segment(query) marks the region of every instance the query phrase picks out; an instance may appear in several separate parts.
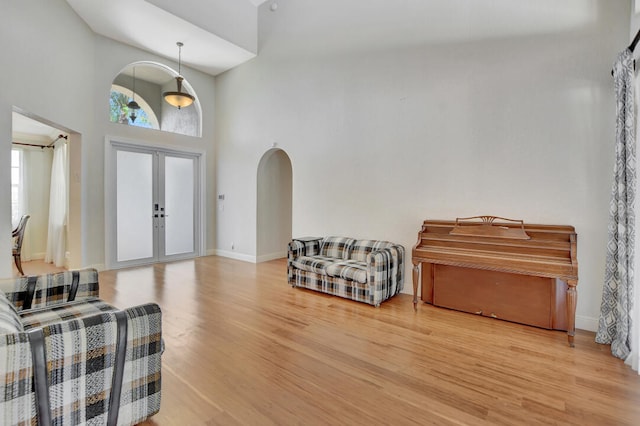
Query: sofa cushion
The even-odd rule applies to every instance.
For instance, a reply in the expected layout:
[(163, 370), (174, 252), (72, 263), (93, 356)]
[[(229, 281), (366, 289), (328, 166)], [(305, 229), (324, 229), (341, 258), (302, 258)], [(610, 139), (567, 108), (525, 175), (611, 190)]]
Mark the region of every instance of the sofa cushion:
[(332, 264), (336, 262), (336, 259), (328, 257), (322, 256), (299, 256), (292, 261), (292, 265), (296, 268), (304, 271), (311, 272), (323, 275), (326, 275), (326, 268)]
[(9, 301), (4, 293), (0, 291), (0, 333), (16, 333), (24, 331), (24, 329), (19, 315), (16, 310), (14, 305)]
[(350, 259), (356, 260), (362, 262), (366, 262), (368, 253), (369, 254), (373, 251), (383, 249), (388, 247), (392, 245), (390, 242), (377, 240), (357, 240), (352, 244)]
[(320, 249), (320, 255), (323, 256), (336, 259), (342, 259), (344, 260), (349, 259), (351, 247), (355, 240), (351, 238), (345, 237), (339, 237), (331, 236), (333, 237), (328, 237), (323, 240)]
[(336, 262), (326, 267), (326, 272), (328, 276), (336, 277), (354, 281), (363, 284), (367, 284), (367, 267), (366, 263), (353, 260), (347, 260)]

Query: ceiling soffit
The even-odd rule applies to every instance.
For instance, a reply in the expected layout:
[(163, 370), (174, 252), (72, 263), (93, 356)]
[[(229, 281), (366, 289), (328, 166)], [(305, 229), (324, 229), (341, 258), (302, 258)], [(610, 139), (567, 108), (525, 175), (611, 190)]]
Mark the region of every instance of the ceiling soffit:
[[(177, 58), (176, 41), (182, 41), (185, 46), (182, 52), (182, 64), (214, 76), (254, 58), (256, 53), (239, 46), (215, 34), (209, 29), (204, 29), (145, 0), (67, 0), (68, 3), (79, 16), (84, 20), (95, 33), (131, 46), (159, 55), (175, 62)], [(202, 2), (191, 2), (204, 9), (214, 7), (216, 3)], [(227, 0), (246, 6), (250, 0)], [(255, 10), (256, 21), (248, 24), (256, 26), (254, 30), (257, 34), (257, 10)], [(191, 10), (190, 15), (197, 14), (197, 10)], [(249, 4), (250, 8), (255, 8), (254, 4)], [(206, 14), (213, 13), (207, 9)]]

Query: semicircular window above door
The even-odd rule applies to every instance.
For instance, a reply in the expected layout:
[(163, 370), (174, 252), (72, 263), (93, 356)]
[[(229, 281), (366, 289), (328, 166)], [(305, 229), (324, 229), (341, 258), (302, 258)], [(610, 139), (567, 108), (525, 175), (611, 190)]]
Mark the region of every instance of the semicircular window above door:
[(165, 101), (163, 94), (176, 90), (176, 77), (179, 73), (164, 65), (152, 62), (137, 62), (128, 65), (119, 72), (112, 82), (109, 98), (110, 105), (109, 118), (110, 122), (197, 137), (201, 136), (202, 111), (196, 93), (186, 79), (181, 80), (181, 90), (193, 96), (194, 100), (192, 104), (178, 108)]

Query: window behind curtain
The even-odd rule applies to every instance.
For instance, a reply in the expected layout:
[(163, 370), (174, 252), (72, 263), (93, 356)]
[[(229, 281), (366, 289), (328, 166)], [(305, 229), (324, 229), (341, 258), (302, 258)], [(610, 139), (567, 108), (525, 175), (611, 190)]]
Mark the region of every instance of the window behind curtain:
[(12, 149), (11, 154), (11, 199), (12, 227), (16, 227), (25, 209), (24, 202), (24, 197), (23, 160), (23, 151), (18, 149)]

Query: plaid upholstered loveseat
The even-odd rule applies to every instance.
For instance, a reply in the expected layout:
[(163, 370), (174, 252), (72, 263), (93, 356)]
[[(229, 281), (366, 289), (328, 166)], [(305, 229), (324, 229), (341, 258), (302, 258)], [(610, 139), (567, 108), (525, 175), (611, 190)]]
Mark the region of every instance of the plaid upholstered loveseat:
[(98, 272), (93, 269), (0, 280), (0, 424), (5, 425), (131, 425), (139, 423), (159, 411), (161, 390), (161, 312), (159, 306), (151, 303), (123, 310), (119, 310), (98, 299)]
[(378, 306), (384, 301), (397, 294), (402, 290), (404, 281), (404, 247), (387, 241), (369, 240), (357, 240), (352, 238), (331, 236), (323, 238), (309, 237), (294, 239), (288, 244), (288, 283), (294, 287), (302, 287)]

